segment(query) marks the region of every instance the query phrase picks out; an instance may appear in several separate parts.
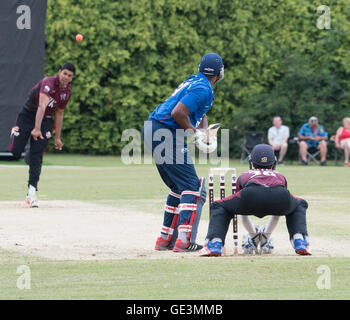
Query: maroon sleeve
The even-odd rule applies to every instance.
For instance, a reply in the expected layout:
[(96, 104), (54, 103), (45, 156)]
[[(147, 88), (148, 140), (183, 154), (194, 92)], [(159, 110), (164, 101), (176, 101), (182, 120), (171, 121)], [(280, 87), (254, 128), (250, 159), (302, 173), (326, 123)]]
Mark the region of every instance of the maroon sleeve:
[(40, 93), (42, 93), (49, 97), (50, 97), (50, 92), (54, 87), (54, 83), (53, 83), (51, 78), (47, 77), (42, 80), (40, 88)]
[(283, 180), (283, 183), (284, 181), (283, 186), (287, 188), (287, 180), (284, 175), (279, 172), (276, 172), (277, 176), (278, 174), (278, 179), (282, 182)]
[(237, 179), (236, 192), (242, 191), (241, 190), (243, 189), (242, 180), (242, 175)]

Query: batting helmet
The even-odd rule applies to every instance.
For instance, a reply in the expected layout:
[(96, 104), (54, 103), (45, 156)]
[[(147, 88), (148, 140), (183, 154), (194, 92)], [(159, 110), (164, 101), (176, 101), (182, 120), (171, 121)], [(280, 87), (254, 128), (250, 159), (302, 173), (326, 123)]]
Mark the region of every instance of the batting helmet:
[(220, 75), (218, 81), (222, 80), (224, 77), (224, 67), (222, 58), (217, 54), (215, 53), (208, 53), (203, 56), (199, 65), (198, 71), (206, 75)]

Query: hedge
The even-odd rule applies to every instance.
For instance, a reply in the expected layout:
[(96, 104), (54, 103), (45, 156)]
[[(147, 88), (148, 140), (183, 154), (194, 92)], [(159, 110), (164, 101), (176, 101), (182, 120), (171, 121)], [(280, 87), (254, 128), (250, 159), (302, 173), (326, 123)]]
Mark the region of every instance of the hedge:
[[(209, 122), (221, 122), (226, 127), (231, 129), (231, 155), (238, 157), (240, 150), (239, 146), (245, 130), (262, 130), (266, 132), (274, 115), (281, 115), (286, 125), (290, 126), (293, 135), (311, 115), (316, 115), (332, 135), (345, 115), (350, 116), (348, 91), (350, 83), (350, 21), (346, 15), (350, 10), (350, 2), (346, 0), (328, 1), (331, 12), (331, 29), (318, 30), (316, 23), (320, 15), (316, 11), (318, 3), (307, 0), (262, 1), (250, 0), (175, 0), (49, 0), (47, 12), (46, 37), (46, 75), (55, 74), (62, 63), (68, 61), (76, 63), (77, 73), (73, 83), (73, 94), (65, 114), (63, 137), (66, 151), (95, 154), (119, 154), (125, 142), (121, 142), (121, 133), (128, 128), (140, 129), (150, 113), (158, 104), (162, 103), (187, 76), (196, 72), (201, 56), (208, 52), (217, 52), (223, 57), (225, 68), (225, 79), (215, 86), (215, 102), (208, 114)], [(84, 34), (83, 42), (75, 42), (76, 33)]]

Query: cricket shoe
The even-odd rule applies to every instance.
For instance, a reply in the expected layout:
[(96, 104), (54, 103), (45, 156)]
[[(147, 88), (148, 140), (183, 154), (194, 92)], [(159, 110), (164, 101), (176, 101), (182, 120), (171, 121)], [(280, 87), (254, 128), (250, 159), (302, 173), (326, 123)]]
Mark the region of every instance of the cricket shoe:
[(256, 233), (255, 234), (253, 237), (248, 236), (250, 235), (245, 235), (243, 236), (242, 247), (244, 254), (253, 254), (255, 251), (255, 254), (259, 254), (258, 246), (260, 242), (260, 235), (259, 226), (255, 226)]
[(38, 200), (37, 199), (35, 195), (27, 195), (25, 201), (31, 208), (38, 208), (39, 206)]
[(160, 251), (171, 250), (173, 249), (173, 247), (171, 243), (171, 240), (166, 240), (161, 237), (158, 237), (156, 242), (155, 249), (156, 250)]
[(293, 246), (295, 250), (296, 253), (300, 255), (311, 255), (311, 252), (309, 248), (309, 244), (308, 241), (301, 239), (297, 239), (293, 240)]
[(265, 231), (265, 227), (262, 227), (260, 230), (260, 246), (259, 253), (262, 254), (271, 254), (274, 248), (273, 244), (272, 243), (272, 238), (270, 238), (266, 235)]
[(191, 241), (184, 242), (180, 239), (178, 238), (175, 243), (174, 245), (173, 252), (192, 252), (201, 250), (203, 247), (204, 246), (194, 243), (189, 242)]
[(210, 242), (206, 243), (204, 247), (199, 251), (199, 255), (203, 257), (216, 256), (221, 256), (222, 254), (222, 242), (220, 241), (208, 241)]

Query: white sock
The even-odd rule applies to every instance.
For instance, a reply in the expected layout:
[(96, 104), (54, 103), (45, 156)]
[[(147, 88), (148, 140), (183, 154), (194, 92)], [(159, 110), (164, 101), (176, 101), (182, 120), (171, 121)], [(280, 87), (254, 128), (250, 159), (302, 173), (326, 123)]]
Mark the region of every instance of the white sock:
[(219, 238), (214, 238), (210, 241), (213, 242), (221, 242), (223, 241)]
[(297, 233), (293, 235), (293, 240), (299, 239), (304, 240), (304, 238), (302, 234), (298, 233)]
[(36, 192), (36, 188), (31, 185), (29, 185), (28, 195), (31, 196), (35, 196)]
[(254, 237), (256, 234), (255, 226), (254, 225), (251, 220), (249, 216), (242, 215), (241, 218), (243, 225), (248, 232), (250, 237)]

